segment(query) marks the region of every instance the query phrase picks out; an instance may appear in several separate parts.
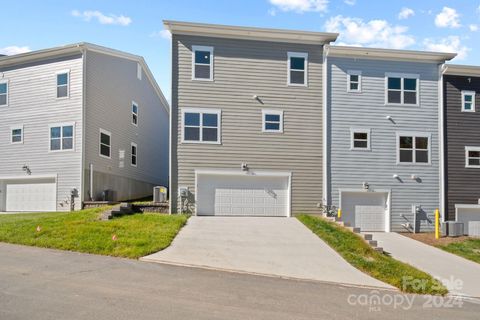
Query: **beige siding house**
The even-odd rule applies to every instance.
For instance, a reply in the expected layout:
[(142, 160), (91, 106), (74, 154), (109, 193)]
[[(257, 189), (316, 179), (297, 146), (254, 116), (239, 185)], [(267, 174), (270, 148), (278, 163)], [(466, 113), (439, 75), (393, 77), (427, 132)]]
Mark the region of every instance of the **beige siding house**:
[(313, 32), (237, 27), (166, 21), (165, 26), (172, 34), (172, 91), (170, 168), (171, 212), (191, 212), (198, 215), (273, 216), (289, 216), (295, 213), (318, 213), (323, 199), (323, 128), (322, 107), (323, 45), (336, 39), (336, 34)]
[(0, 211), (64, 211), (81, 208), (82, 202), (88, 200), (102, 200), (104, 190), (110, 190), (109, 200), (124, 200), (138, 198), (152, 194), (152, 186), (168, 184), (168, 121), (169, 107), (151, 73), (142, 57), (86, 43), (71, 45), (16, 55), (0, 57), (0, 84), (3, 94), (0, 100), (0, 179)]

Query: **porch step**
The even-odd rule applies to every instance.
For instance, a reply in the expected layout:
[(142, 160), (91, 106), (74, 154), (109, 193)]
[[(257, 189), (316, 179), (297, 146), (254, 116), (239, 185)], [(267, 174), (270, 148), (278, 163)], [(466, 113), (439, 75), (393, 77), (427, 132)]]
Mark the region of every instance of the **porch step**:
[(344, 227), (349, 227), (352, 225), (348, 222), (340, 221), (336, 221), (337, 224)]
[(110, 210), (108, 210), (103, 213), (102, 214), (100, 218), (102, 220), (109, 220), (114, 218), (115, 217), (120, 217), (126, 215), (130, 215), (135, 213), (130, 203), (122, 203), (120, 204), (115, 206)]
[(361, 231), (362, 230), (358, 227), (351, 227), (350, 226), (346, 227), (346, 228), (354, 233), (360, 233)]
[(384, 252), (383, 248), (381, 247), (377, 247), (373, 248), (373, 249), (378, 252), (383, 254)]
[(376, 248), (378, 244), (376, 240), (368, 240), (367, 243), (374, 248)]
[(368, 241), (369, 240), (373, 240), (373, 235), (371, 234), (364, 233), (366, 234), (362, 234), (362, 235), (364, 239), (364, 240)]

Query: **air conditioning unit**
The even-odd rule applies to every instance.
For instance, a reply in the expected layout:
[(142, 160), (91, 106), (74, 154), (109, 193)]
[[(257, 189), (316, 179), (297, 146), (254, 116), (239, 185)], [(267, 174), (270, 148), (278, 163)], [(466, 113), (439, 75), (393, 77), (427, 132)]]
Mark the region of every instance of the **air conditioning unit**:
[(469, 221), (468, 224), (468, 235), (471, 237), (480, 237), (480, 221)]
[(442, 237), (444, 237), (448, 236), (448, 223), (446, 222), (445, 222), (441, 223), (441, 225), (440, 232)]
[(448, 236), (452, 237), (456, 237), (463, 236), (464, 234), (464, 224), (461, 222), (457, 222), (449, 221), (448, 224)]
[(168, 201), (167, 200), (167, 188), (162, 186), (157, 186), (153, 188), (153, 200), (155, 203)]

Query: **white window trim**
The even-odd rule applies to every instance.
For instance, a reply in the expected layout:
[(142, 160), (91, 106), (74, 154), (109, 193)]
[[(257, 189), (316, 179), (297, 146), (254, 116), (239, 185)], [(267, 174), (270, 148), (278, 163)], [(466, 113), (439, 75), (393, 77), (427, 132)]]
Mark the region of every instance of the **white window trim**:
[[(131, 141), (130, 156), (130, 165), (133, 167), (137, 167), (138, 165), (138, 147), (136, 143), (132, 142)], [(136, 164), (133, 164), (133, 156), (134, 156), (132, 152), (132, 147), (135, 147), (136, 152), (135, 155), (136, 160)]]
[[(214, 79), (213, 70), (215, 69), (213, 68), (214, 62), (214, 47), (210, 46), (204, 46), (192, 45), (192, 80), (203, 81), (213, 81)], [(210, 78), (196, 78), (195, 75), (195, 64), (196, 66), (195, 59), (195, 52), (197, 51), (206, 51), (210, 52)], [(206, 64), (201, 64), (204, 65)]]
[[(111, 132), (108, 131), (101, 128), (99, 130), (99, 156), (103, 158), (110, 159), (112, 158), (112, 136)], [(102, 146), (101, 139), (101, 135), (102, 133), (109, 136), (110, 138), (110, 156), (107, 157), (107, 156), (101, 154), (101, 144)]]
[[(70, 86), (71, 80), (70, 73), (70, 69), (64, 69), (66, 70), (62, 70), (55, 72), (55, 96), (57, 100), (69, 99), (70, 97)], [(60, 74), (67, 74), (67, 86), (66, 84), (67, 90), (67, 95), (64, 97), (58, 97), (58, 81), (57, 76)]]
[[(221, 144), (221, 128), (222, 122), (221, 109), (197, 108), (182, 108), (181, 113), (181, 143), (184, 144)], [(185, 113), (200, 113), (200, 140), (198, 141), (184, 140), (184, 133)], [(202, 114), (207, 113), (217, 114), (218, 125), (217, 130), (217, 141), (202, 141), (202, 123), (203, 119)]]
[(5, 87), (7, 88), (6, 93), (6, 104), (0, 105), (0, 108), (4, 107), (8, 107), (9, 105), (9, 93), (10, 89), (9, 80), (7, 79), (3, 80), (0, 80), (0, 84), (4, 84), (8, 85)]
[[(24, 125), (22, 124), (18, 125), (16, 125), (10, 126), (10, 144), (23, 144), (24, 142)], [(17, 130), (20, 129), (21, 131), (21, 141), (19, 142), (13, 142), (13, 130)]]
[(466, 146), (465, 149), (465, 167), (468, 168), (480, 168), (480, 165), (470, 165), (469, 162), (469, 151), (480, 151), (480, 147), (468, 146)]
[[(132, 100), (131, 105), (131, 122), (134, 126), (138, 127), (139, 119), (139, 106), (137, 102), (136, 104), (136, 102)], [(133, 115), (135, 115), (135, 113), (133, 111), (133, 106), (134, 104), (137, 108), (137, 112), (136, 115), (137, 123), (134, 123), (133, 120)]]
[[(262, 109), (262, 132), (267, 133), (283, 133), (284, 122), (283, 117), (284, 119), (284, 111), (282, 110)], [(266, 126), (266, 115), (268, 114), (275, 115), (279, 115), (280, 117), (279, 126), (279, 130), (266, 129), (265, 124)]]
[[(67, 152), (75, 152), (75, 132), (76, 134), (75, 122), (64, 122), (66, 123), (61, 123), (49, 124), (49, 128), (48, 137), (49, 137), (48, 141), (49, 141), (48, 145), (48, 149), (50, 153)], [(56, 127), (61, 127), (61, 140), (63, 139), (63, 127), (65, 127), (66, 126), (72, 126), (72, 148), (70, 149), (63, 149), (63, 142), (62, 140), (61, 143), (62, 148), (59, 150), (51, 150), (51, 128)]]
[[(350, 150), (355, 151), (371, 151), (371, 129), (361, 128), (350, 128), (350, 139), (351, 143)], [(354, 146), (354, 133), (367, 133), (367, 148), (363, 148), (357, 147)]]
[[(308, 87), (308, 53), (300, 52), (288, 52), (287, 55), (287, 85), (289, 86), (293, 86)], [(291, 70), (290, 65), (291, 67), (290, 59), (293, 57), (299, 58), (303, 58), (305, 59), (304, 66), (304, 83), (302, 84), (291, 83)]]
[[(461, 91), (462, 99), (462, 106), (461, 111), (464, 112), (475, 112), (476, 106), (475, 107), (476, 92), (474, 91), (469, 91), (463, 90), (465, 91)], [(465, 107), (465, 96), (468, 95), (472, 95), (472, 109), (470, 110), (466, 110)]]
[[(362, 91), (362, 71), (356, 70), (348, 70), (347, 73), (347, 92), (354, 93), (361, 93)], [(351, 82), (350, 76), (352, 75), (357, 75), (358, 77), (358, 89), (356, 90), (352, 90), (350, 86)]]
[(142, 74), (143, 72), (142, 67), (140, 63), (137, 63), (137, 78), (138, 80), (142, 80)]
[[(419, 106), (420, 98), (420, 74), (396, 73), (385, 73), (385, 106)], [(388, 103), (388, 77), (396, 78), (401, 78), (401, 89), (400, 87), (401, 96), (400, 94), (401, 102), (399, 103)], [(404, 78), (416, 79), (416, 104), (404, 104)]]
[[(403, 166), (430, 166), (432, 161), (431, 152), (432, 139), (431, 138), (431, 133), (423, 132), (396, 132), (396, 164)], [(400, 162), (400, 144), (399, 140), (400, 136), (410, 136), (415, 138), (418, 137), (423, 137), (428, 138), (428, 163), (417, 163), (415, 157), (415, 141), (413, 141), (413, 152), (412, 156), (413, 162)]]

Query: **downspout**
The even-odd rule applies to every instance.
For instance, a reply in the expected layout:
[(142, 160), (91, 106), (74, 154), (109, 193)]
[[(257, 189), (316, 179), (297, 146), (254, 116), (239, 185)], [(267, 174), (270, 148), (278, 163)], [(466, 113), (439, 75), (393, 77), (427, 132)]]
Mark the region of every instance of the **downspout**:
[(87, 70), (86, 65), (86, 61), (87, 49), (78, 45), (81, 51), (82, 55), (82, 115), (82, 122), (81, 135), (82, 143), (81, 170), (80, 175), (81, 179), (80, 196), (80, 206), (82, 207), (85, 200), (85, 148), (85, 136), (86, 130), (85, 126), (86, 110), (86, 82), (87, 76), (86, 74)]
[[(174, 198), (176, 203), (178, 202), (178, 194), (177, 196), (178, 189), (174, 191), (172, 187), (173, 185), (173, 181), (174, 177), (173, 176), (172, 163), (173, 163), (172, 159), (173, 153), (172, 154), (173, 138), (173, 126), (172, 128), (173, 120), (173, 109), (175, 108), (173, 99), (175, 87), (173, 74), (173, 45), (174, 37), (172, 32), (172, 35), (170, 44), (171, 62), (171, 68), (170, 72), (172, 84), (171, 82), (170, 104), (169, 121), (169, 135), (168, 139), (169, 145), (169, 175), (168, 179), (169, 189), (169, 214), (172, 215), (172, 202)], [(178, 183), (178, 175), (174, 178), (177, 179), (177, 185)], [(175, 204), (178, 209), (178, 203)], [(175, 139), (177, 136), (175, 134)]]
[(439, 124), (439, 150), (440, 184), (440, 208), (441, 218), (442, 222), (445, 222), (446, 213), (445, 198), (446, 187), (445, 180), (445, 151), (444, 128), (444, 113), (445, 109), (444, 102), (444, 88), (443, 77), (448, 68), (446, 64), (442, 63), (443, 64), (439, 64)]
[(323, 156), (323, 206), (330, 205), (329, 174), (329, 154), (328, 150), (329, 146), (328, 144), (329, 128), (328, 107), (329, 109), (328, 102), (328, 62), (329, 44), (324, 45), (323, 52), (323, 58), (322, 71), (323, 75), (322, 84), (322, 89), (323, 93), (322, 95), (323, 109), (322, 107), (323, 114), (322, 118), (323, 126), (322, 124), (323, 132), (322, 140)]

